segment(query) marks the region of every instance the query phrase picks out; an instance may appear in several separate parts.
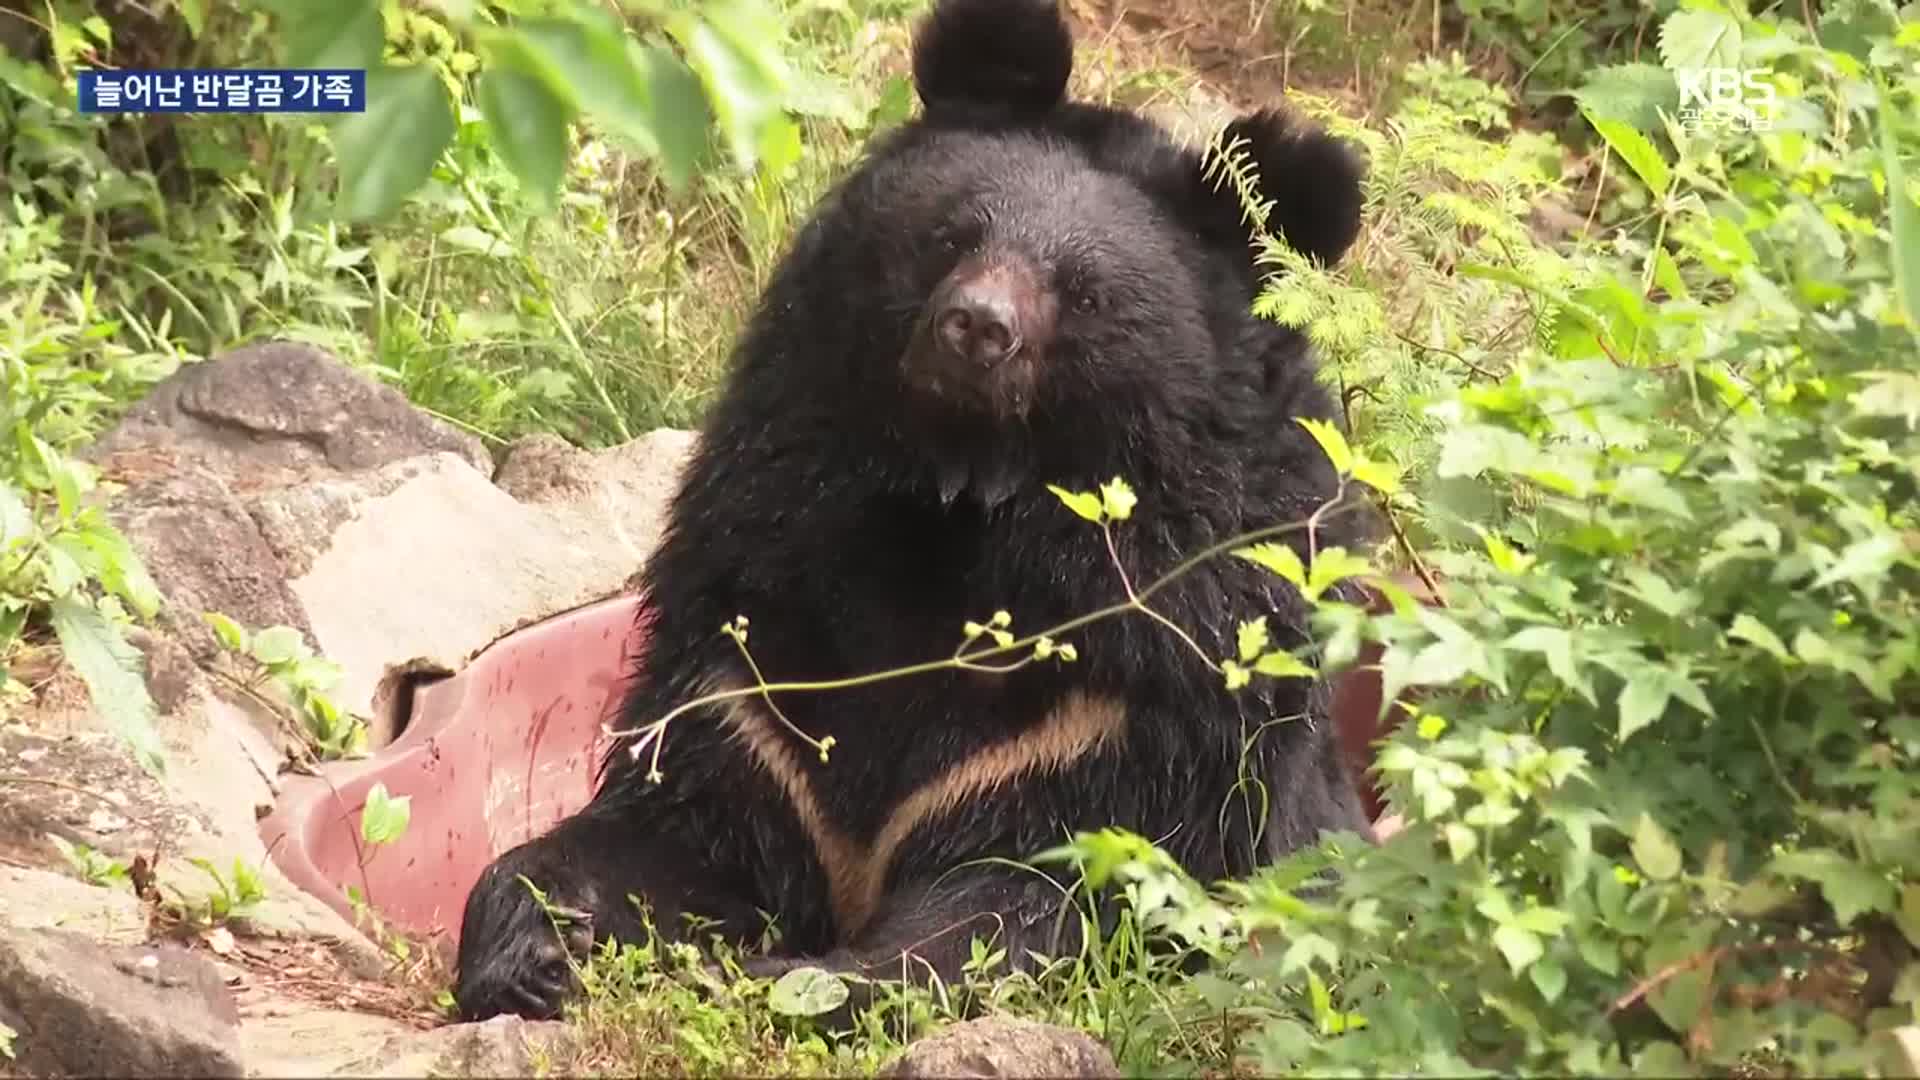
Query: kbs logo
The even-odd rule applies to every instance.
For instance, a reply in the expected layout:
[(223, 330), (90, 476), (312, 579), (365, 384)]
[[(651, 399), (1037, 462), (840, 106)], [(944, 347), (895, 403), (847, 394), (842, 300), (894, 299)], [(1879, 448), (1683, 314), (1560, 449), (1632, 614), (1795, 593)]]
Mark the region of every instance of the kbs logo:
[(1777, 101), (1775, 89), (1767, 80), (1771, 72), (1765, 69), (1691, 68), (1675, 70), (1675, 76), (1679, 91), (1679, 120), (1684, 131), (1695, 132), (1706, 130), (1764, 131), (1772, 128)]

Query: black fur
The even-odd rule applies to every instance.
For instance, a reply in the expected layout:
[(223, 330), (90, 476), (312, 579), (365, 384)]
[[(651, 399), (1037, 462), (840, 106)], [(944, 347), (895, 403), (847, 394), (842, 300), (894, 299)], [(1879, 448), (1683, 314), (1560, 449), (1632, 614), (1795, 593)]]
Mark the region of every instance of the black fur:
[[(1037, 0), (944, 0), (921, 31), (914, 62), (926, 115), (881, 139), (799, 232), (739, 343), (733, 377), (709, 417), (646, 575), (651, 639), (622, 718), (639, 727), (746, 670), (722, 625), (745, 613), (753, 657), (769, 681), (835, 679), (951, 654), (963, 623), (1006, 608), (1019, 631), (1036, 631), (1124, 597), (1100, 531), (1066, 510), (1045, 485), (1088, 490), (1117, 475), (1129, 479), (1140, 501), (1114, 536), (1127, 573), (1143, 584), (1199, 549), (1260, 527), (1304, 519), (1335, 492), (1335, 477), (1296, 417), (1338, 418), (1301, 335), (1248, 314), (1258, 284), (1236, 196), (1204, 178), (1201, 156), (1131, 113), (1062, 101), (1072, 45), (1055, 5)], [(658, 785), (646, 779), (650, 759), (615, 751), (593, 802), (547, 835), (503, 855), (474, 888), (465, 911), (457, 999), (464, 1015), (551, 1015), (574, 990), (563, 947), (515, 877), (524, 874), (601, 938), (639, 936), (630, 894), (646, 900), (663, 934), (687, 911), (721, 918), (737, 940), (757, 937), (761, 911), (776, 915), (786, 957), (898, 975), (907, 949), (951, 979), (973, 934), (998, 934), (1011, 962), (1074, 947), (1075, 922), (1053, 941), (1060, 891), (1029, 873), (975, 860), (1024, 858), (1080, 830), (1119, 824), (1158, 841), (1203, 880), (1244, 874), (1332, 829), (1367, 831), (1355, 791), (1338, 758), (1323, 684), (1262, 679), (1235, 693), (1164, 626), (1128, 615), (1072, 631), (1077, 663), (1040, 662), (1008, 676), (944, 671), (829, 693), (781, 694), (776, 703), (800, 730), (837, 741), (829, 763), (784, 734), (827, 819), (855, 841), (870, 840), (889, 812), (945, 769), (1033, 728), (1073, 692), (1125, 703), (1125, 736), (1054, 770), (1038, 769), (927, 820), (901, 844), (876, 915), (855, 934), (837, 925), (823, 865), (783, 790), (711, 708), (682, 715), (666, 732)], [(1033, 341), (1002, 369), (945, 372), (990, 390), (959, 403), (914, 390), (902, 371), (923, 363), (927, 299), (970, 258), (1011, 260), (1035, 275)], [(1238, 122), (1288, 242), (1329, 263), (1354, 239), (1360, 205), (1357, 165), (1339, 144), (1264, 112)], [(1220, 557), (1153, 597), (1216, 658), (1232, 655), (1235, 624), (1264, 613), (1281, 645), (1302, 640), (1305, 605), (1281, 580), (1237, 558)], [(1332, 519), (1319, 543), (1356, 542), (1348, 518)], [(1270, 802), (1240, 786), (1243, 768), (1263, 785)]]

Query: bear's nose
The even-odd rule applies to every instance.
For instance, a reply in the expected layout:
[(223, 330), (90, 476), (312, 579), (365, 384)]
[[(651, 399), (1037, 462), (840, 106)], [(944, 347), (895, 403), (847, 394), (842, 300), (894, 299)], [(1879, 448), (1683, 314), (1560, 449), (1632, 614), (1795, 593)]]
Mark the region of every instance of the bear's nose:
[(984, 367), (991, 367), (1003, 361), (1018, 349), (1017, 317), (1012, 298), (1003, 291), (980, 282), (957, 287), (947, 298), (947, 303), (937, 316), (936, 329), (946, 349), (958, 357), (970, 359)]

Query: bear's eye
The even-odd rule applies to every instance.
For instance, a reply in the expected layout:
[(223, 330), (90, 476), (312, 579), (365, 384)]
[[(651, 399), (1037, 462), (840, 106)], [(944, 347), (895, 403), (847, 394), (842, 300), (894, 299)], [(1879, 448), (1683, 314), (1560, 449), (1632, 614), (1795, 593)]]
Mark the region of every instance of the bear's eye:
[(1091, 292), (1081, 292), (1075, 298), (1072, 306), (1074, 311), (1081, 315), (1091, 315), (1098, 311), (1099, 305), (1097, 297)]

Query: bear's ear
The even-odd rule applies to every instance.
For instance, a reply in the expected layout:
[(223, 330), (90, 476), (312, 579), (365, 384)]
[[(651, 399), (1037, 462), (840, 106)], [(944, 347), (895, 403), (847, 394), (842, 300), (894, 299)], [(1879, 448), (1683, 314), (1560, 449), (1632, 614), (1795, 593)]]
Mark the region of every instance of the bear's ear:
[(1022, 112), (1044, 112), (1063, 101), (1073, 62), (1073, 38), (1056, 0), (940, 0), (918, 29), (913, 49), (913, 72), (919, 97), (929, 114), (948, 107), (987, 106)]
[[(1222, 133), (1217, 147), (1250, 166), (1257, 175), (1259, 200), (1272, 204), (1265, 225), (1289, 246), (1323, 266), (1332, 266), (1344, 255), (1359, 233), (1365, 164), (1355, 147), (1312, 125), (1301, 123), (1276, 110), (1264, 110), (1235, 119)], [(1214, 168), (1207, 185), (1214, 197), (1237, 201), (1238, 195), (1221, 170)]]

